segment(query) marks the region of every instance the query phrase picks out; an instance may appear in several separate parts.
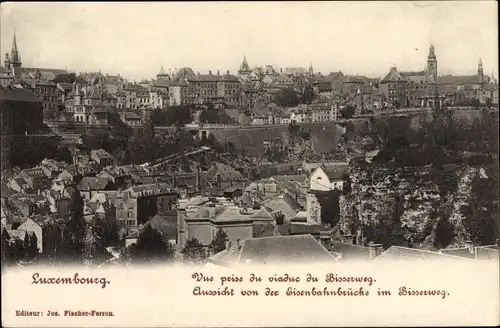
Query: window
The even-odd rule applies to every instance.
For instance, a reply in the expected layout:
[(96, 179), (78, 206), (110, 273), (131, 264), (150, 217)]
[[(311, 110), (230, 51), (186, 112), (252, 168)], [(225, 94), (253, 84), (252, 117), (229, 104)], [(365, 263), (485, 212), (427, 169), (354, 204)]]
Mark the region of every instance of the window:
[(132, 212), (129, 211), (127, 214), (127, 217), (131, 218), (132, 216)]
[(135, 225), (135, 221), (133, 220), (127, 220), (126, 223), (127, 226), (134, 226)]

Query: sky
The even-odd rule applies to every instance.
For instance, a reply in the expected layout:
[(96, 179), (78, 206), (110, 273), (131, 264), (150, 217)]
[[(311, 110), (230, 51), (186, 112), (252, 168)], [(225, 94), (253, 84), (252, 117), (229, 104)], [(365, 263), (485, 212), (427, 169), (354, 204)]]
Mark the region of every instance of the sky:
[(245, 55), (251, 67), (258, 65), (271, 65), (282, 68), (293, 67), (308, 67), (312, 63), (314, 70), (325, 74), (340, 70), (345, 74), (383, 77), (393, 65), (400, 70), (422, 70), (425, 66), (430, 43), (434, 44), (437, 57), (439, 74), (476, 74), (478, 61), (482, 59), (485, 74), (498, 76), (497, 1), (385, 2), (202, 2), (84, 3), (56, 3), (2, 2), (0, 9), (0, 22), (2, 62), (5, 53), (11, 49), (14, 30), (24, 67), (63, 68), (73, 71), (99, 71), (111, 74), (120, 74), (131, 80), (152, 79), (163, 66), (166, 70), (191, 66), (195, 72), (206, 73), (210, 70), (236, 73)]

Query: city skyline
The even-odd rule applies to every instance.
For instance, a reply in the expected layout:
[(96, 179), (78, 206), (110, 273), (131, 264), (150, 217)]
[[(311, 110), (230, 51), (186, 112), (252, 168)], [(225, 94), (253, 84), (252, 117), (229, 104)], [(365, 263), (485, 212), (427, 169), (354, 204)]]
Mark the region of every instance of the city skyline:
[(308, 3), (292, 2), (284, 4), (270, 2), (262, 3), (69, 3), (31, 3), (27, 4), (3, 3), (1, 7), (1, 48), (2, 56), (11, 49), (14, 29), (24, 67), (66, 68), (72, 71), (100, 71), (112, 74), (119, 74), (131, 80), (152, 79), (164, 67), (166, 71), (188, 66), (201, 73), (230, 70), (235, 75), (245, 55), (251, 67), (258, 65), (273, 65), (281, 68), (294, 67), (308, 67), (311, 62), (315, 70), (324, 73), (341, 70), (346, 74), (383, 77), (393, 65), (402, 70), (420, 70), (424, 68), (430, 43), (435, 44), (439, 74), (476, 74), (478, 60), (482, 58), (485, 74), (498, 76), (498, 66), (496, 1), (477, 2), (349, 3)]

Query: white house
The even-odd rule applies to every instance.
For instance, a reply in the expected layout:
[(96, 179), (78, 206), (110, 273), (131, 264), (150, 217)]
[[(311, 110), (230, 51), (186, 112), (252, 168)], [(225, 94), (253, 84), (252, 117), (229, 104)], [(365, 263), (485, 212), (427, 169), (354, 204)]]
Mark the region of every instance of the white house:
[(310, 189), (313, 190), (320, 191), (343, 190), (344, 185), (348, 169), (347, 163), (330, 163), (326, 164), (323, 164), (315, 169), (312, 174), (310, 178)]

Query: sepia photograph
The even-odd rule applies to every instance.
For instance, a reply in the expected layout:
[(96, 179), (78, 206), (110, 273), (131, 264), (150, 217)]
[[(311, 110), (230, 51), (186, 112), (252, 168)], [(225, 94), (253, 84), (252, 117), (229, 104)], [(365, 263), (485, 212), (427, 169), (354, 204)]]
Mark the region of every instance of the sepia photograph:
[[(14, 299), (15, 289), (46, 295), (51, 283), (61, 293), (89, 290), (88, 298), (99, 298), (108, 290), (118, 300), (125, 296), (109, 289), (136, 288), (116, 283), (102, 270), (114, 270), (120, 279), (151, 268), (192, 267), (186, 281), (211, 282), (216, 272), (222, 272), (219, 296), (230, 293), (229, 283), (260, 282), (260, 277), (238, 278), (237, 269), (300, 266), (325, 268), (358, 265), (382, 268), (386, 264), (402, 267), (430, 261), (472, 268), (497, 263), (491, 277), (499, 278), (499, 165), (498, 10), (496, 1), (368, 1), (210, 2), (83, 2), (1, 3), (0, 12), (2, 61), (0, 71), (1, 145), (1, 248), (2, 282), (7, 273), (26, 272), (27, 279), (9, 278), (10, 294), (1, 297), (8, 302)], [(43, 309), (1, 307), (13, 317), (12, 326), (37, 325), (38, 321), (15, 321), (20, 317), (52, 317), (97, 316), (91, 324), (105, 326), (111, 310)], [(282, 283), (288, 296), (364, 296), (364, 290), (301, 292), (291, 270), (286, 275), (270, 270), (268, 283)], [(245, 321), (185, 321), (186, 313), (177, 312), (157, 325), (215, 324), (244, 327)], [(376, 283), (372, 276), (344, 277), (324, 268), (326, 283)], [(456, 294), (438, 289), (413, 293), (411, 287), (399, 287), (399, 295), (434, 295), (446, 302)], [(251, 322), (251, 326), (282, 326), (271, 313)], [(343, 321), (300, 321), (304, 325), (359, 325), (359, 320)], [(484, 279), (492, 302), (498, 304), (498, 281)], [(185, 288), (185, 295), (214, 295), (199, 286)], [(153, 286), (164, 279), (153, 274), (139, 282)], [(141, 298), (153, 297), (153, 289), (136, 292)], [(131, 324), (125, 314), (113, 323)], [(69, 321), (43, 321), (50, 325), (67, 325)], [(372, 325), (388, 324), (375, 318)], [(307, 282), (318, 281), (309, 273)], [(453, 320), (451, 308), (445, 318)]]

